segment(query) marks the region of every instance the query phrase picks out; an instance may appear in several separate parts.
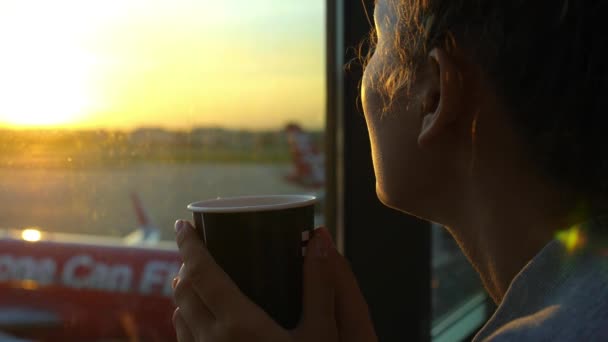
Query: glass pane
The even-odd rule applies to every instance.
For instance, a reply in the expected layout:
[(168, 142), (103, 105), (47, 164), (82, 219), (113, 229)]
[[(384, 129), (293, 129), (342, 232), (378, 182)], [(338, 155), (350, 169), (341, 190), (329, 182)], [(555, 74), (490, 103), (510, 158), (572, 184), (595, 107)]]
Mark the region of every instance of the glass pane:
[(434, 341), (458, 341), (470, 335), (487, 319), (486, 296), (479, 276), (462, 252), (452, 236), (440, 225), (432, 224), (432, 277), (431, 281), (432, 295), (432, 335)]
[[(185, 205), (198, 200), (239, 195), (312, 193), (324, 197), (323, 146), (325, 118), (325, 0), (48, 0), (1, 0), (0, 6), (0, 124), (0, 333), (39, 340), (89, 340), (139, 337), (144, 340), (172, 340), (170, 282), (180, 265), (173, 241), (173, 224), (176, 218), (191, 218)], [(317, 223), (323, 221), (319, 205)]]

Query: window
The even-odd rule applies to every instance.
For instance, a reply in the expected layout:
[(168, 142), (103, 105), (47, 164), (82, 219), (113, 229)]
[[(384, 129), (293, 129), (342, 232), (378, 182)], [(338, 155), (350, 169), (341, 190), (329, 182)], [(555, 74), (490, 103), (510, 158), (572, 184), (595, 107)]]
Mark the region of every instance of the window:
[(487, 296), (477, 273), (463, 254), (455, 241), (443, 227), (434, 224), (431, 226), (432, 232), (432, 255), (431, 259), (432, 271), (431, 286), (432, 290), (432, 327), (431, 334), (434, 341), (456, 341), (464, 339), (483, 324), (488, 317)]
[[(235, 0), (213, 1), (174, 0), (14, 1), (0, 2), (0, 95), (0, 268), (0, 332), (34, 339), (97, 339), (136, 336), (166, 340), (173, 338), (168, 284), (180, 265), (172, 242), (174, 220), (189, 217), (186, 204), (202, 199), (240, 195), (310, 193), (324, 197), (323, 149), (325, 137), (325, 2), (321, 0)], [(318, 224), (324, 221), (320, 205), (317, 217)]]

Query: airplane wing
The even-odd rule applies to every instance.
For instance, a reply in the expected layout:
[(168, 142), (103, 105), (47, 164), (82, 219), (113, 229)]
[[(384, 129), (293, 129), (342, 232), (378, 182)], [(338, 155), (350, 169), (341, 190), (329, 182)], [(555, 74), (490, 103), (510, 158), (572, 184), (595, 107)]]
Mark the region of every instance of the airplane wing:
[(13, 307), (9, 307), (7, 308), (0, 308), (0, 342), (9, 342), (18, 341), (23, 342), (28, 340), (19, 339), (2, 332), (13, 332), (24, 331), (32, 329), (53, 327), (61, 324), (61, 320), (57, 314), (47, 311), (29, 308)]
[(31, 340), (20, 339), (0, 332), (0, 342), (31, 342)]

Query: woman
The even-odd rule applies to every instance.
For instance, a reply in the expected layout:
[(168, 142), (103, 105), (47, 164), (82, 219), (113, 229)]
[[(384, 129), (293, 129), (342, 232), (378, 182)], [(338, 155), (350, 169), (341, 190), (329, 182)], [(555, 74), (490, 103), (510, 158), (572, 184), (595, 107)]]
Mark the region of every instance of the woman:
[[(607, 210), (608, 141), (603, 137), (608, 123), (603, 109), (608, 67), (608, 29), (603, 22), (608, 3), (600, 0), (539, 0), (535, 1), (475, 0), (377, 0), (375, 11), (377, 42), (364, 74), (362, 96), (372, 147), (378, 197), (385, 205), (446, 226), (483, 279), (485, 287), (499, 308), (476, 337), (475, 341), (608, 340), (608, 265), (603, 248), (606, 225), (602, 216)], [(295, 331), (284, 331), (246, 299), (199, 246), (188, 222), (178, 221), (177, 240), (185, 262), (174, 293), (179, 307), (174, 316), (179, 341), (376, 341), (365, 303), (344, 259), (334, 250), (326, 232), (320, 229), (311, 242), (315, 251), (305, 259), (303, 321)]]

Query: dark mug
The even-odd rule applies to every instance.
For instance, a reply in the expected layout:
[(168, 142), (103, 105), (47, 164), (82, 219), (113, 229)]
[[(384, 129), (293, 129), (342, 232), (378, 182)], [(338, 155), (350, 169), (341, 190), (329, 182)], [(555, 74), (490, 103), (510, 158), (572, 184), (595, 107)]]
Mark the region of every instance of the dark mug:
[(197, 232), (216, 261), (239, 287), (242, 292), (263, 309), (276, 321), (285, 328), (290, 329), (294, 328), (300, 319), (302, 307), (302, 266), (307, 242), (312, 235), (314, 227), (314, 207), (316, 200), (315, 196), (301, 195), (275, 195), (271, 196), (257, 196), (221, 198), (188, 204), (188, 209), (192, 211)]

